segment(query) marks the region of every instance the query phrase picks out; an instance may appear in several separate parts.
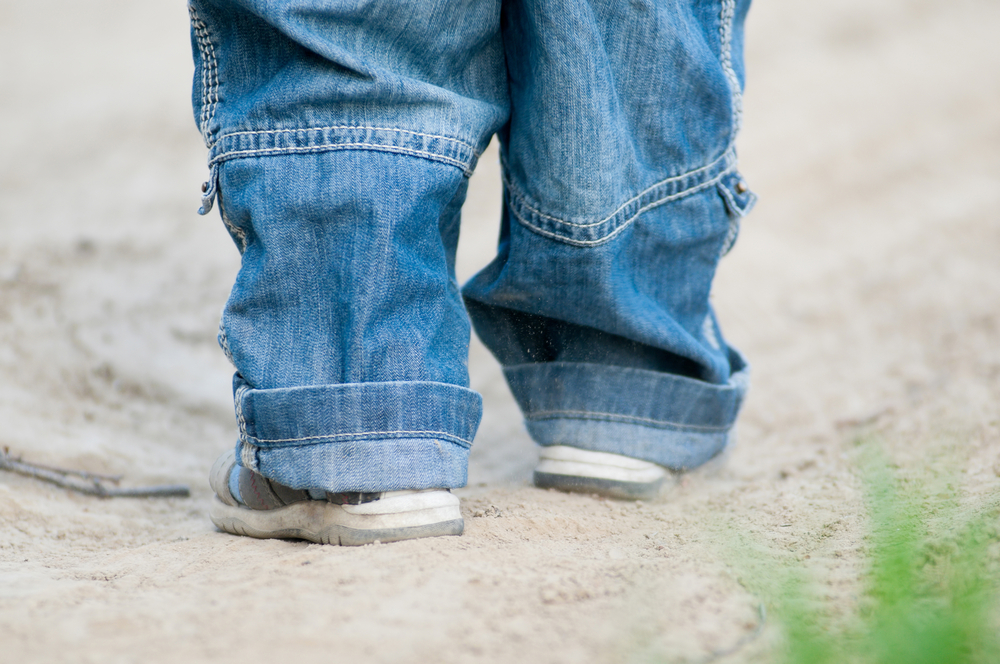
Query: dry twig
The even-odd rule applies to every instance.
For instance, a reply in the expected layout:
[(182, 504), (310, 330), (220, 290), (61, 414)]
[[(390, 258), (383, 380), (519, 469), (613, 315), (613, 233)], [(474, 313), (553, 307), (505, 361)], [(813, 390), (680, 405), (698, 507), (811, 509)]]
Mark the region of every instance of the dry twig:
[(14, 472), (22, 475), (49, 482), (65, 488), (89, 495), (101, 497), (189, 497), (190, 489), (184, 485), (162, 485), (142, 487), (129, 487), (107, 486), (107, 482), (117, 485), (123, 477), (44, 465), (24, 461), (18, 456), (12, 456), (6, 446), (0, 452), (0, 469)]

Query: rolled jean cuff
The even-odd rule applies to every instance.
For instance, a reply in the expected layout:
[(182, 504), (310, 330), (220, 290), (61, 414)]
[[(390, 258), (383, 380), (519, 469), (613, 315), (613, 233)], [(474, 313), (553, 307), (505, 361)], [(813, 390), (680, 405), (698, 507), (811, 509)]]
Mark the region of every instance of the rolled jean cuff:
[(271, 389), (252, 389), (238, 373), (234, 378), (235, 403), (240, 434), (237, 453), (242, 465), (282, 484), (298, 489), (320, 489), (332, 492), (355, 491), (373, 492), (408, 489), (455, 488), (466, 485), (468, 452), (481, 417), (482, 401), (479, 394), (461, 386), (432, 382), (387, 382), (326, 385)]
[(596, 364), (555, 362), (514, 365), (505, 368), (506, 378), (524, 414), (529, 434), (541, 446), (564, 445), (595, 451), (613, 453), (649, 461), (678, 471), (699, 466), (718, 454), (727, 444), (748, 384), (749, 370), (743, 358), (735, 351), (730, 351), (734, 371), (726, 384), (717, 385), (685, 377), (648, 370)]

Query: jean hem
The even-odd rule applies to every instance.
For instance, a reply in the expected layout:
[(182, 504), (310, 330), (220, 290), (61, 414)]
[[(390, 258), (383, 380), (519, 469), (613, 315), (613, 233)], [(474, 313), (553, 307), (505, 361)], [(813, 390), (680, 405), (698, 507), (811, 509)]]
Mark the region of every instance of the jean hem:
[(237, 457), (242, 465), (286, 486), (296, 489), (317, 489), (335, 493), (356, 491), (365, 492), (459, 488), (467, 484), (468, 447), (450, 441), (431, 438), (392, 438), (269, 448), (255, 446), (241, 440), (237, 446)]
[(726, 384), (714, 384), (687, 377), (642, 369), (584, 363), (556, 362), (515, 365), (504, 368), (507, 381), (525, 416), (528, 430), (534, 440), (542, 446), (565, 445), (643, 459), (677, 470), (697, 467), (718, 454), (727, 444), (749, 382), (749, 370), (740, 353), (730, 349), (730, 362), (733, 372)]
[(234, 376), (235, 407), (240, 432), (236, 455), (242, 465), (286, 486), (299, 489), (322, 489), (328, 491), (380, 491), (433, 488), (452, 488), (465, 485), (469, 449), (481, 419), (482, 399), (478, 393), (458, 385), (425, 381), (353, 383), (266, 389), (253, 389), (240, 374)]
[(257, 447), (282, 447), (339, 442), (355, 439), (440, 438), (465, 447), (471, 446), (481, 416), (482, 400), (479, 394), (467, 388), (451, 384), (423, 381), (352, 383), (267, 389), (254, 389), (237, 373), (234, 377), (234, 393), (240, 440)]
[(675, 471), (686, 471), (700, 466), (718, 455), (729, 443), (732, 433), (728, 430), (716, 432), (698, 432), (680, 429), (666, 430), (629, 423), (573, 418), (542, 420), (528, 420), (527, 427), (533, 439), (541, 446), (565, 445), (592, 451), (611, 453), (652, 462)]

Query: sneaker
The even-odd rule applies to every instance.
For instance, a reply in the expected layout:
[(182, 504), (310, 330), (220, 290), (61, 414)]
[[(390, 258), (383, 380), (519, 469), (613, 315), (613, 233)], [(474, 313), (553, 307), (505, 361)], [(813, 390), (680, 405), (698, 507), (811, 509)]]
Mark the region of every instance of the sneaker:
[(614, 498), (633, 500), (655, 498), (669, 473), (665, 468), (653, 463), (617, 454), (590, 451), (572, 447), (558, 445), (541, 447), (540, 461), (534, 472), (534, 485), (540, 488), (552, 488), (565, 491), (596, 494)]
[(211, 520), (219, 529), (232, 534), (261, 538), (303, 539), (318, 543), (350, 546), (445, 535), (461, 535), (464, 528), (458, 498), (445, 489), (440, 489), (370, 493), (349, 492), (336, 494), (320, 491), (291, 489), (238, 465), (234, 451), (230, 450), (216, 461), (210, 474), (210, 485), (217, 495), (210, 512)]

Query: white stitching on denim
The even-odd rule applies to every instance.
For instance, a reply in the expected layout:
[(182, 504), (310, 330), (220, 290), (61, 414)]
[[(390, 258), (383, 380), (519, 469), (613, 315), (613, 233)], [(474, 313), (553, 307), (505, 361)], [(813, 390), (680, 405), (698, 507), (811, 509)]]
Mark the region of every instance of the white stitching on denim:
[(243, 442), (240, 448), (240, 456), (242, 465), (250, 470), (257, 471), (259, 470), (259, 466), (256, 453), (258, 448), (254, 445)]
[(727, 174), (733, 170), (729, 168), (712, 179), (685, 190), (652, 202), (637, 210), (635, 214), (620, 224), (613, 232), (594, 240), (578, 240), (566, 237), (540, 228), (523, 219), (514, 209), (510, 210), (520, 222), (532, 231), (544, 236), (575, 246), (595, 246), (609, 242), (633, 223), (640, 215), (649, 210), (680, 198), (688, 196), (713, 186), (717, 184)]
[(720, 250), (720, 258), (727, 255), (735, 245), (739, 234), (740, 226), (740, 217), (731, 217), (726, 237)]
[(219, 343), (228, 361), (235, 367), (236, 364), (229, 346), (228, 340), (222, 319), (220, 319), (217, 336)]
[(742, 93), (738, 79), (732, 64), (732, 34), (735, 17), (735, 0), (722, 0), (720, 16), (720, 61), (729, 86), (732, 97), (732, 127), (733, 141), (741, 126), (742, 120)]
[(558, 410), (554, 411), (540, 411), (532, 413), (526, 416), (527, 420), (546, 419), (553, 419), (557, 417), (570, 416), (574, 419), (594, 419), (613, 420), (625, 422), (640, 422), (659, 426), (663, 428), (672, 428), (682, 430), (695, 430), (709, 432), (720, 432), (727, 431), (731, 426), (708, 426), (681, 424), (647, 418), (619, 414), (590, 411)]
[(241, 255), (246, 249), (247, 245), (245, 232), (240, 228), (234, 225), (223, 215), (223, 221), (225, 225), (236, 237), (239, 243), (239, 247)]
[[(705, 166), (693, 170), (677, 176), (671, 176), (652, 185), (622, 204), (613, 212), (604, 219), (595, 222), (579, 223), (563, 220), (543, 213), (527, 203), (527, 198), (513, 182), (508, 178), (505, 172), (503, 177), (504, 184), (516, 191), (521, 205), (539, 217), (565, 225), (583, 228), (597, 226), (607, 223), (624, 209), (650, 192), (665, 185), (688, 178), (715, 167), (720, 163), (731, 159), (735, 160), (731, 148), (718, 158)], [(677, 194), (679, 195), (696, 190), (702, 185), (698, 184)], [(729, 166), (724, 172), (728, 172), (733, 167)]]
[(208, 142), (209, 125), (214, 118), (219, 99), (218, 94), (219, 83), (218, 72), (218, 62), (208, 28), (204, 21), (199, 17), (194, 6), (189, 4), (189, 11), (198, 47), (202, 57), (202, 107), (200, 115), (200, 128), (203, 138)]
[(251, 438), (247, 433), (246, 421), (244, 417), (242, 404), (244, 395), (249, 389), (248, 385), (244, 383), (237, 389), (234, 400), (239, 431), (240, 431), (240, 437), (245, 440)]
[(189, 3), (188, 7), (191, 23), (201, 60), (202, 67), (201, 86), (201, 106), (198, 125), (203, 138), (205, 136), (206, 116), (206, 112), (207, 104), (206, 99), (207, 79), (208, 81), (207, 70), (208, 70), (206, 48), (203, 42), (203, 32), (204, 24), (201, 22), (193, 5)]
[(244, 253), (247, 247), (247, 243), (246, 234), (244, 230), (232, 223), (225, 211), (225, 210), (221, 203), (221, 196), (220, 198), (220, 215), (224, 224), (228, 230), (237, 240), (240, 254)]
[(226, 138), (238, 136), (304, 132), (348, 129), (346, 130), (360, 129), (372, 131), (389, 131), (399, 133), (404, 133), (422, 137), (444, 140), (460, 144), (468, 148), (478, 157), (482, 154), (471, 144), (462, 140), (445, 136), (418, 132), (397, 128), (348, 125), (334, 125), (332, 126), (314, 127), (287, 129), (232, 132), (219, 137), (216, 142), (220, 142)]
[(243, 466), (255, 471), (259, 471), (259, 465), (257, 457), (257, 446), (249, 441), (256, 439), (247, 435), (247, 429), (242, 404), (244, 395), (251, 388), (244, 382), (237, 390), (234, 398), (239, 431), (240, 433), (240, 455)]
[(715, 350), (721, 352), (721, 346), (713, 321), (711, 314), (706, 314), (702, 324), (702, 335), (711, 347)]
[(395, 431), (372, 431), (349, 433), (339, 433), (307, 437), (283, 439), (270, 439), (253, 437), (253, 440), (265, 443), (290, 443), (333, 438), (394, 435), (408, 434), (439, 437), (460, 441), (471, 446), (472, 442), (461, 437), (447, 432), (439, 431), (419, 430), (415, 431), (397, 430)]
[(217, 156), (209, 162), (210, 165), (241, 156), (248, 156), (272, 154), (285, 154), (319, 152), (360, 148), (422, 157), (448, 164), (460, 169), (466, 174), (472, 175), (468, 165), (458, 160), (435, 153), (380, 144), (366, 143), (351, 143), (349, 144), (336, 144), (306, 147), (270, 148), (247, 150), (225, 152)]

